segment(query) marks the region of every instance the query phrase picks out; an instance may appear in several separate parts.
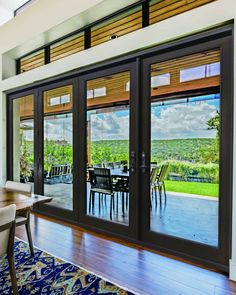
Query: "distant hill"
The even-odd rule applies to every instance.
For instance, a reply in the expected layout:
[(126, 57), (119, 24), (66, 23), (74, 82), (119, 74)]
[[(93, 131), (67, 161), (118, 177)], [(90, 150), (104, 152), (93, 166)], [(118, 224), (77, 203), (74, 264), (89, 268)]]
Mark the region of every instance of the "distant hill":
[[(172, 159), (182, 161), (199, 162), (201, 157), (201, 150), (206, 147), (214, 143), (215, 139), (196, 138), (192, 139), (184, 139), (162, 140), (153, 140), (151, 144), (152, 156), (152, 161), (168, 160)], [(94, 141), (91, 143), (92, 153), (92, 163), (98, 163), (106, 161), (110, 161), (127, 160), (128, 158), (129, 144), (127, 140), (106, 140), (102, 141)]]

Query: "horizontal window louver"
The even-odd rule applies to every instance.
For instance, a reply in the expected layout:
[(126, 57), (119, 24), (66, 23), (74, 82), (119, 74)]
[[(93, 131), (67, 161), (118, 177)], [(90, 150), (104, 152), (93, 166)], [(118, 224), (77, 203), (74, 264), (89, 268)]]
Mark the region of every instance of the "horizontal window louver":
[(57, 43), (51, 46), (51, 51), (50, 60), (53, 61), (60, 59), (73, 54), (81, 51), (84, 50), (84, 34), (80, 34), (80, 35), (72, 37)]
[(39, 51), (33, 54), (21, 59), (20, 62), (20, 69), (21, 73), (34, 69), (43, 65), (44, 65), (44, 51), (42, 50)]
[(123, 14), (108, 21), (102, 23), (92, 28), (91, 35), (91, 46), (95, 46), (108, 41), (124, 35), (142, 28), (142, 11), (140, 6), (139, 8), (131, 11), (125, 14)]
[(150, 2), (150, 24), (153, 24), (169, 18), (176, 15), (183, 13), (190, 10), (201, 6), (217, 0), (165, 0), (159, 1), (155, 0)]

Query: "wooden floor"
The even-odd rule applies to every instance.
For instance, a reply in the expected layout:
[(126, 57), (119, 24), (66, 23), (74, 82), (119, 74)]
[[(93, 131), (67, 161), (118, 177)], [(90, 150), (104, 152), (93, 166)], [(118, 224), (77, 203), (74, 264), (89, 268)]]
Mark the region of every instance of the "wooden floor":
[[(96, 273), (124, 287), (126, 287), (143, 295), (149, 294), (156, 295), (170, 295), (185, 294), (192, 295), (199, 294), (229, 295), (236, 294), (236, 283), (231, 283), (225, 275), (189, 264), (148, 250), (132, 244), (126, 243), (87, 231), (77, 227), (37, 215), (31, 217), (31, 225), (33, 238), (35, 246), (47, 251), (59, 257), (72, 262)], [(26, 241), (25, 227), (18, 227), (16, 232), (18, 237)]]

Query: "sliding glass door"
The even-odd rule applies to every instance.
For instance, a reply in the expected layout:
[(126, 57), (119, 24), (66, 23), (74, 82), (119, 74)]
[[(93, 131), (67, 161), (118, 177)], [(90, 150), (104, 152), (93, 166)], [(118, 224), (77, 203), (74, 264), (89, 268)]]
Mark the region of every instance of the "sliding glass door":
[(226, 271), (230, 253), (231, 217), (230, 206), (232, 182), (232, 109), (231, 36), (222, 36), (214, 40), (196, 41), (179, 46), (167, 45), (165, 53), (157, 49), (135, 54), (126, 59), (121, 58), (116, 62), (107, 62), (73, 74), (66, 79), (48, 83), (31, 90), (9, 95), (8, 110), (8, 179), (32, 183), (35, 193), (53, 197), (52, 202), (35, 208), (39, 212), (73, 222), (91, 229), (130, 239), (144, 245), (208, 263)]
[(142, 194), (142, 202), (144, 210), (142, 225), (142, 239), (159, 247), (184, 253), (192, 256), (197, 255), (203, 259), (216, 260), (220, 263), (224, 263), (227, 251), (227, 234), (228, 228), (224, 226), (224, 218), (227, 218), (226, 202), (230, 181), (222, 173), (230, 163), (223, 156), (227, 151), (225, 144), (230, 138), (230, 130), (226, 129), (227, 113), (227, 97), (223, 91), (225, 81), (222, 75), (224, 58), (222, 46), (218, 48), (214, 41), (211, 49), (208, 43), (207, 49), (195, 47), (189, 48), (184, 55), (181, 50), (167, 54), (149, 58), (143, 61), (143, 78), (144, 76), (143, 101), (142, 158), (146, 166), (141, 170), (143, 182)]
[(85, 139), (86, 144), (81, 155), (82, 157), (79, 162), (83, 162), (84, 177), (77, 180), (83, 188), (85, 182), (86, 184), (80, 195), (81, 220), (84, 222), (94, 224), (102, 229), (125, 233), (135, 236), (135, 226), (134, 221), (135, 215), (137, 187), (136, 159), (137, 147), (135, 145), (137, 133), (135, 106), (138, 103), (135, 96), (134, 85), (135, 77), (134, 64), (127, 65), (93, 73), (80, 78), (80, 89), (85, 89), (80, 93), (81, 97), (78, 102), (83, 101), (83, 105), (78, 105), (79, 109), (83, 109), (84, 118), (83, 127), (84, 131), (78, 136)]
[(36, 164), (35, 161), (35, 95), (34, 91), (28, 91), (18, 95), (12, 96), (8, 106), (10, 115), (8, 118), (9, 131), (10, 131), (7, 137), (9, 144), (9, 153), (11, 156), (8, 161), (8, 168), (10, 165), (13, 169), (8, 169), (7, 179), (12, 180), (18, 182), (27, 183), (31, 183), (34, 192), (34, 168)]
[(73, 132), (73, 117), (72, 113), (73, 101), (73, 86), (70, 84), (63, 86), (54, 88), (49, 90), (43, 91), (43, 111), (44, 119), (43, 124), (44, 128), (43, 145), (43, 169), (44, 173), (43, 177), (44, 191), (44, 195), (50, 196), (54, 199), (49, 205), (52, 206), (73, 211)]

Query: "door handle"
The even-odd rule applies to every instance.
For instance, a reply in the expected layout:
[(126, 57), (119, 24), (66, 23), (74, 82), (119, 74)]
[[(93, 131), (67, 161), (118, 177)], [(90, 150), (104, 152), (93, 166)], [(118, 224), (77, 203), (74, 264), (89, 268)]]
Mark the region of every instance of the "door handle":
[(142, 171), (144, 173), (148, 171), (149, 167), (146, 163), (146, 156), (145, 152), (142, 152), (141, 159), (141, 166), (139, 167)]
[(133, 150), (131, 153), (131, 158), (130, 156), (131, 160), (130, 171), (134, 173), (135, 172), (135, 168), (136, 160), (135, 153)]

